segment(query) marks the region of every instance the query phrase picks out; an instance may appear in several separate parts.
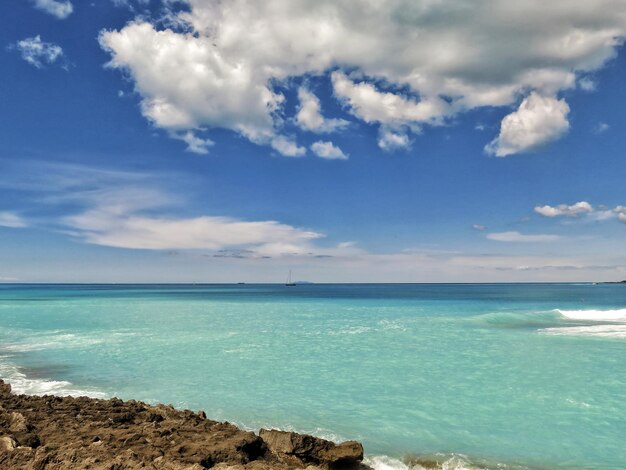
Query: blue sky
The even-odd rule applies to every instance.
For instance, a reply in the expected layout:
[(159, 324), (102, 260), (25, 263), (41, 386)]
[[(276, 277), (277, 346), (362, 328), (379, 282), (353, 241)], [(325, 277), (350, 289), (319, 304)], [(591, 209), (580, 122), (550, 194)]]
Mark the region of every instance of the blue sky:
[(357, 0), (342, 3), (270, 0), (266, 2), (191, 0), (178, 2), (144, 1), (11, 0), (0, 3), (0, 66), (4, 74), (0, 87), (0, 282), (281, 282), (290, 268), (296, 278), (322, 282), (420, 282), (612, 280), (626, 278), (625, 117), (625, 64), (626, 5), (618, 0), (523, 2), (446, 0), (441, 2), (386, 0), (370, 4)]

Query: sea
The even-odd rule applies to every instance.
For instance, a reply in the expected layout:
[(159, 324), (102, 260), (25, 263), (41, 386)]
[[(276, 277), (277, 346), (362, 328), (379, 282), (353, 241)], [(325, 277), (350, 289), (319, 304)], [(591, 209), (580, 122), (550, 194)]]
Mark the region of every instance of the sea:
[(303, 432), (337, 441), (355, 438), (364, 444), (367, 463), (378, 470), (421, 469), (429, 458), (444, 469), (626, 469), (626, 284), (541, 284), (390, 284), (212, 285), (0, 285), (0, 377), (11, 384), (15, 392), (31, 394), (84, 395), (169, 403), (181, 409), (204, 410), (211, 419), (231, 422), (247, 429), (274, 428)]

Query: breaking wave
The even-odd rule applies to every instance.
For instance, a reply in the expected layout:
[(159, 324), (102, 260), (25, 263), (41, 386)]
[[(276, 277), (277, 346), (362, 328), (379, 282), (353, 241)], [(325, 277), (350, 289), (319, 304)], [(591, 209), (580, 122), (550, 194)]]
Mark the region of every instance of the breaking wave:
[(94, 398), (106, 398), (106, 394), (95, 389), (85, 389), (77, 388), (75, 385), (68, 381), (29, 377), (19, 368), (10, 362), (8, 356), (0, 356), (0, 377), (10, 384), (13, 392), (17, 394), (38, 395), (77, 396), (88, 396)]
[[(564, 310), (558, 309), (554, 311), (559, 314), (563, 320), (570, 322), (569, 326), (552, 327), (540, 329), (540, 333), (553, 336), (581, 336), (603, 338), (626, 339), (626, 309), (600, 310), (593, 309), (585, 310)], [(573, 321), (576, 325), (570, 325)], [(582, 326), (578, 323), (584, 323)]]

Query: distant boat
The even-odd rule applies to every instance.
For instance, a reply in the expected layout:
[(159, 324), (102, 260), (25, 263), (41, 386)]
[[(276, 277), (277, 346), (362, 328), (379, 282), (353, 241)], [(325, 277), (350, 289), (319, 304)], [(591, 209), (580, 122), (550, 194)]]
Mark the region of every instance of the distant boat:
[(290, 269), (289, 272), (287, 280), (285, 286), (296, 286), (296, 282), (293, 282), (292, 279), (292, 274)]

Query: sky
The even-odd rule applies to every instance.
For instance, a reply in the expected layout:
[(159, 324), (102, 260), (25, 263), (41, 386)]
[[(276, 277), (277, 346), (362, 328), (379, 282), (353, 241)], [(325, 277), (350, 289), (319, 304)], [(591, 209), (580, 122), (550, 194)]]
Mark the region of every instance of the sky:
[(604, 281), (626, 279), (626, 108), (626, 2), (622, 0), (418, 0), (264, 0), (3, 0), (0, 9), (0, 282), (284, 282), (291, 268), (294, 279), (316, 282), (495, 282)]

